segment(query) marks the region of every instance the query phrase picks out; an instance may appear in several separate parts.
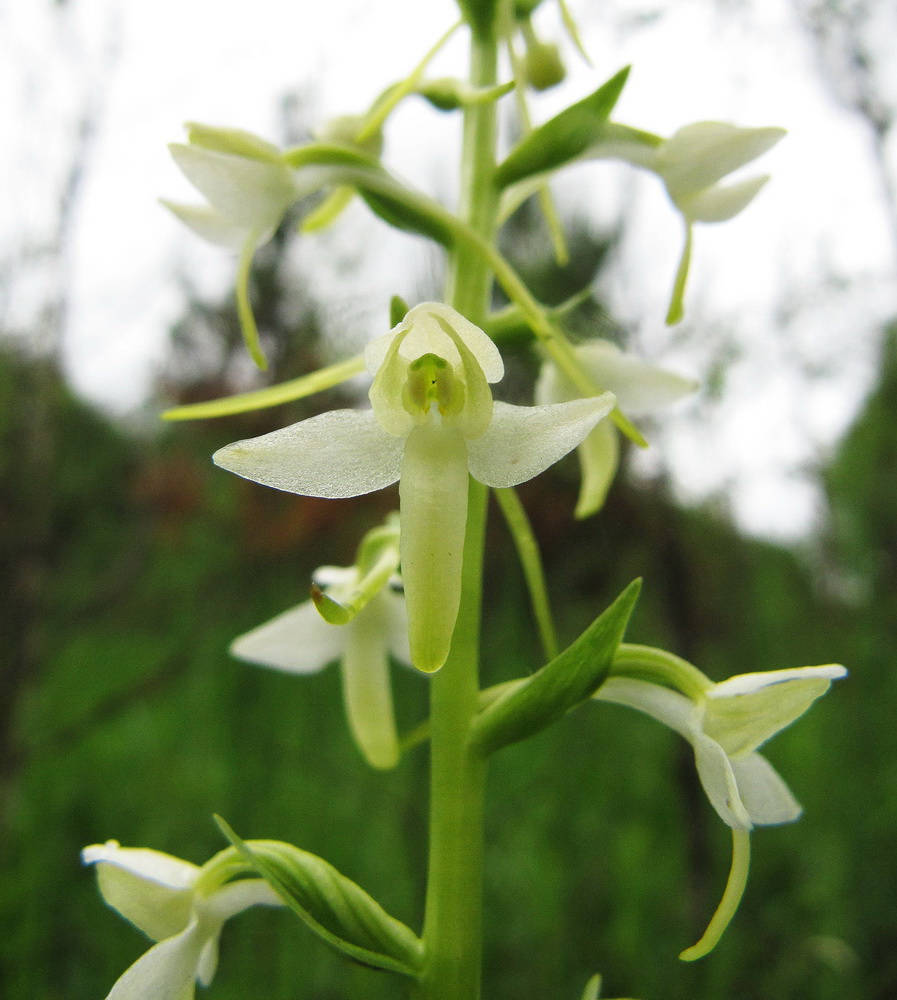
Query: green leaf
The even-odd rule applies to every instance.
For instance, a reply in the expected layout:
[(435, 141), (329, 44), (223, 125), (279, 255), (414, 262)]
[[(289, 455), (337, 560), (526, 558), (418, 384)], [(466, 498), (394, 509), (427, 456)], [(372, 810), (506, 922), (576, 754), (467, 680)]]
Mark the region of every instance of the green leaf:
[(582, 154), (599, 136), (625, 84), (630, 68), (625, 67), (592, 94), (568, 108), (524, 137), (499, 166), (495, 176), (495, 183), (500, 189), (528, 177), (548, 171), (569, 162)]
[(407, 926), (389, 915), (372, 897), (323, 859), (285, 843), (274, 841), (242, 841), (224, 820), (216, 816), (216, 821), (225, 836), (253, 869), (265, 879), (315, 934), (336, 951), (363, 965), (416, 977), (423, 961), (423, 943)]
[(559, 719), (570, 710), (590, 697), (600, 685), (609, 671), (640, 590), (641, 580), (634, 580), (622, 593), (570, 646), (529, 678), (514, 686), (477, 715), (470, 738), (470, 750), (484, 758), (505, 746), (532, 736)]

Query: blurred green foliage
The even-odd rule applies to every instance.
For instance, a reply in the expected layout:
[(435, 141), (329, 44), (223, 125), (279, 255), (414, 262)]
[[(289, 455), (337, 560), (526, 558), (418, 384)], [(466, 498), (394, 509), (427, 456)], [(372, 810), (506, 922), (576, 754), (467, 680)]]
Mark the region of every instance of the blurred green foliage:
[[(74, 398), (49, 365), (7, 352), (0, 358), (0, 551), (5, 595), (0, 621), (3, 725), (0, 734), (0, 996), (46, 1000), (97, 1000), (147, 945), (140, 934), (104, 907), (77, 854), (85, 844), (112, 838), (202, 862), (224, 844), (209, 817), (219, 811), (242, 836), (286, 839), (327, 858), (414, 927), (422, 914), (426, 813), (426, 748), (415, 749), (392, 774), (373, 774), (354, 751), (342, 716), (337, 671), (298, 679), (234, 662), (226, 651), (231, 638), (302, 599), (313, 567), (350, 560), (359, 536), (395, 502), (389, 491), (360, 501), (325, 501), (281, 495), (212, 468), (208, 455), (222, 444), (284, 422), (284, 412), (168, 429), (160, 435), (127, 434)], [(493, 1000), (548, 996), (575, 999), (593, 971), (604, 973), (606, 992), (654, 1000), (888, 1000), (897, 994), (897, 735), (891, 720), (897, 700), (892, 638), (897, 634), (897, 391), (897, 352), (892, 334), (883, 358), (881, 383), (824, 475), (833, 513), (831, 535), (799, 554), (739, 536), (716, 511), (677, 508), (661, 485), (617, 483), (601, 516), (574, 524), (575, 482), (563, 464), (520, 491), (542, 543), (563, 635), (572, 637), (636, 575), (646, 579), (628, 639), (666, 645), (718, 679), (739, 672), (842, 660), (852, 673), (800, 723), (777, 739), (768, 752), (807, 810), (800, 823), (755, 833), (753, 876), (740, 913), (715, 954), (691, 966), (675, 957), (701, 933), (725, 881), (730, 839), (700, 793), (687, 745), (645, 718), (610, 705), (584, 706), (545, 734), (497, 754), (490, 775), (485, 996)], [(225, 928), (221, 968), (209, 996), (277, 1000), (401, 997), (403, 984), (333, 957), (287, 912), (250, 912)], [(538, 668), (538, 643), (515, 555), (496, 511), (490, 536), (483, 663), (486, 683)], [(426, 679), (397, 670), (398, 709), (407, 729), (426, 713)]]

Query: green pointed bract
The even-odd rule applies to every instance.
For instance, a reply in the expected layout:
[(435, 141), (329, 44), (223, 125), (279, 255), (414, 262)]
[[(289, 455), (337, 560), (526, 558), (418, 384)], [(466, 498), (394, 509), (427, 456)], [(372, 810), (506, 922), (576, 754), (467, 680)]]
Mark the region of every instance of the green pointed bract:
[(591, 697), (608, 673), (639, 593), (641, 582), (636, 579), (585, 632), (561, 653), (532, 676), (498, 698), (477, 716), (470, 739), (470, 751), (484, 758), (505, 746), (536, 734)]
[(495, 180), (499, 188), (504, 188), (525, 178), (552, 170), (579, 157), (597, 140), (625, 84), (629, 71), (626, 67), (591, 94), (526, 135), (497, 168)]
[(402, 573), (405, 587), (412, 661), (418, 669), (429, 672), (439, 669), (447, 659), (460, 600), (463, 545), (467, 518), (468, 458), (464, 439), (459, 430), (431, 423), (415, 427), (407, 437), (400, 481), (401, 516), (402, 520), (401, 545)]
[(416, 935), (404, 924), (391, 916), (365, 891), (323, 859), (286, 843), (274, 841), (242, 841), (223, 820), (217, 818), (219, 827), (250, 867), (265, 879), (281, 898), (319, 938), (339, 953), (365, 965), (414, 977), (423, 962), (423, 945)]

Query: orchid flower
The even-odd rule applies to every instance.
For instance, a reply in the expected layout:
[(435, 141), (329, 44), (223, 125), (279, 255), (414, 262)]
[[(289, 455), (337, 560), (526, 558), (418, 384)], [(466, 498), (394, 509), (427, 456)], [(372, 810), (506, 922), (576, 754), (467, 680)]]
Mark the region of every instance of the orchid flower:
[[(803, 811), (786, 784), (765, 757), (757, 751), (766, 741), (800, 717), (830, 687), (831, 681), (846, 676), (845, 667), (834, 664), (737, 675), (714, 685), (692, 666), (671, 655), (651, 650), (648, 654), (664, 658), (675, 676), (681, 666), (689, 695), (635, 676), (613, 675), (596, 691), (594, 698), (635, 708), (672, 728), (691, 743), (700, 780), (713, 808), (733, 832), (733, 863), (723, 898), (702, 938), (679, 956), (689, 961), (705, 956), (715, 946), (735, 912), (745, 889), (749, 864), (749, 830), (755, 825), (775, 825), (795, 821)], [(640, 647), (630, 647), (630, 659), (638, 664)]]
[[(578, 361), (596, 385), (615, 393), (618, 407), (628, 416), (639, 417), (653, 414), (696, 390), (700, 386), (697, 381), (645, 362), (620, 350), (616, 345), (604, 340), (595, 340), (574, 348)], [(609, 420), (602, 420), (587, 436), (578, 447), (582, 481), (575, 512), (576, 518), (584, 518), (596, 512), (602, 507), (619, 463), (619, 433)], [(552, 361), (545, 361), (535, 387), (535, 402), (545, 404), (578, 398), (580, 392), (560, 371)]]
[(362, 754), (372, 767), (386, 770), (398, 764), (399, 752), (389, 674), (389, 654), (402, 663), (411, 664), (404, 596), (394, 588), (401, 582), (395, 572), (398, 566), (398, 525), (393, 523), (370, 532), (360, 546), (357, 564), (351, 567), (320, 567), (313, 576), (312, 599), (283, 613), (236, 639), (230, 648), (233, 655), (248, 662), (296, 674), (307, 674), (319, 671), (333, 661), (340, 661), (343, 693), (350, 730)]
[(262, 436), (228, 445), (212, 456), (217, 465), (251, 480), (296, 494), (335, 498), (365, 494), (400, 481), (401, 527), (401, 563), (407, 604), (411, 658), (414, 666), (429, 673), (440, 668), (447, 658), (460, 602), (462, 561), (467, 515), (468, 476), (496, 489), (516, 485), (543, 471), (576, 446), (616, 402), (612, 394), (542, 406), (522, 407), (494, 401), (489, 386), (503, 376), (503, 363), (497, 347), (484, 332), (447, 305), (426, 302), (412, 309), (396, 327), (367, 345), (366, 365), (374, 377), (369, 394), (372, 410), (334, 410)]
[(185, 205), (168, 201), (162, 201), (178, 218), (205, 240), (238, 251), (240, 255), (236, 291), (241, 324), (248, 348), (259, 367), (267, 366), (258, 342), (258, 336), (248, 297), (249, 268), (256, 249), (272, 237), (287, 210), (300, 196), (317, 187), (317, 177), (308, 190), (301, 188), (278, 147), (250, 133), (235, 129), (213, 127), (192, 123), (188, 127), (188, 143), (171, 143), (169, 148), (176, 163), (187, 178), (207, 199), (206, 205)]
[(667, 323), (674, 324), (682, 318), (684, 293), (692, 250), (692, 227), (695, 222), (723, 222), (740, 213), (753, 199), (768, 180), (768, 176), (758, 176), (731, 184), (719, 184), (724, 177), (765, 153), (785, 135), (785, 129), (773, 127), (743, 128), (727, 123), (705, 121), (684, 126), (667, 140), (615, 124), (608, 126), (607, 136), (591, 148), (588, 155), (593, 158), (618, 158), (653, 171), (661, 177), (672, 201), (681, 214), (685, 225), (685, 240), (667, 316)]
[(283, 903), (268, 883), (258, 878), (224, 882), (229, 872), (213, 860), (203, 868), (166, 854), (148, 849), (122, 848), (116, 841), (86, 847), (81, 854), (84, 864), (95, 864), (101, 894), (108, 905), (157, 942), (117, 980), (106, 1000), (192, 1000), (196, 981), (205, 986), (211, 982), (217, 967), (219, 935), (226, 920), (254, 905), (279, 906)]
[(683, 735), (692, 745), (701, 782), (713, 807), (728, 826), (749, 829), (754, 825), (773, 825), (795, 821), (802, 810), (779, 775), (756, 749), (799, 717), (830, 687), (831, 681), (847, 675), (843, 665), (826, 665), (737, 675), (710, 687), (695, 700), (677, 691), (644, 680), (614, 675), (594, 694), (597, 699), (626, 705), (644, 712)]

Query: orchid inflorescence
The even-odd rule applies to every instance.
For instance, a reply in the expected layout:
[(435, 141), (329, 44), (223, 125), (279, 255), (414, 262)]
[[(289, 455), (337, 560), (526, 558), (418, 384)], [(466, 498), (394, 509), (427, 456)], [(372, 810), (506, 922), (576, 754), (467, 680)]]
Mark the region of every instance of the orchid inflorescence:
[[(390, 328), (355, 357), (280, 386), (175, 411), (173, 418), (222, 415), (297, 399), (367, 372), (369, 406), (329, 410), (270, 433), (229, 444), (212, 456), (217, 467), (288, 493), (339, 500), (398, 486), (399, 510), (363, 535), (352, 566), (321, 566), (312, 577), (308, 599), (234, 640), (231, 651), (240, 660), (294, 674), (309, 674), (338, 661), (349, 729), (364, 760), (376, 770), (393, 769), (414, 745), (431, 743), (431, 865), (423, 931), (419, 936), (328, 863), (286, 843), (242, 840), (220, 820), (230, 846), (201, 867), (151, 850), (122, 848), (114, 841), (84, 849), (84, 862), (95, 866), (103, 898), (156, 943), (113, 986), (108, 1000), (187, 1000), (214, 976), (220, 930), (228, 918), (258, 904), (289, 907), (323, 942), (354, 961), (410, 978), (420, 1000), (477, 1000), (481, 851), (483, 771), (489, 756), (546, 728), (578, 705), (606, 702), (635, 708), (671, 728), (691, 743), (699, 778), (713, 809), (733, 832), (733, 872), (703, 939), (680, 956), (689, 961), (709, 953), (729, 923), (745, 886), (750, 829), (797, 820), (801, 807), (759, 748), (806, 711), (846, 671), (834, 664), (743, 674), (717, 683), (671, 652), (622, 642), (641, 585), (634, 581), (577, 639), (558, 651), (538, 546), (513, 489), (577, 450), (582, 473), (577, 518), (599, 514), (619, 466), (621, 442), (647, 443), (633, 421), (658, 414), (698, 390), (698, 381), (623, 350), (609, 339), (570, 340), (561, 311), (543, 307), (495, 245), (494, 233), (519, 203), (538, 194), (559, 257), (565, 253), (548, 181), (566, 165), (610, 158), (652, 171), (662, 180), (687, 233), (666, 319), (682, 318), (694, 224), (729, 219), (747, 207), (767, 178), (720, 183), (778, 142), (783, 130), (698, 121), (666, 139), (610, 119), (628, 69), (541, 125), (533, 125), (525, 100), (527, 88), (551, 87), (565, 76), (559, 49), (538, 37), (531, 16), (540, 0), (458, 0), (462, 17), (405, 78), (382, 92), (364, 113), (324, 122), (309, 142), (286, 151), (243, 131), (191, 124), (187, 142), (170, 147), (176, 163), (207, 201), (203, 206), (167, 205), (200, 236), (238, 251), (237, 305), (248, 351), (264, 367), (263, 345), (249, 297), (253, 254), (310, 195), (320, 200), (298, 224), (304, 234), (335, 224), (349, 200), (360, 197), (381, 220), (444, 246), (449, 259), (448, 302), (392, 303)], [(480, 688), (477, 652), (487, 491), (495, 491), (520, 554), (545, 650), (545, 665), (531, 676)], [(464, 208), (456, 214), (395, 177), (383, 164), (384, 128), (397, 105), (417, 95), (443, 112), (461, 111), (473, 137), (463, 149)], [(536, 351), (541, 369), (528, 406), (495, 399), (505, 370), (501, 347), (509, 326)], [(393, 706), (391, 662), (430, 678), (432, 713), (412, 734), (400, 734)], [(430, 62), (461, 25), (469, 32), (474, 59), (470, 80), (428, 76)], [(513, 92), (525, 129), (503, 160), (496, 155), (496, 104)], [(493, 58), (499, 45), (507, 50), (513, 78), (500, 83)], [(567, 32), (582, 52), (582, 41), (564, 2), (559, 3)], [(491, 310), (493, 280), (509, 300), (503, 310)], [(597, 998), (601, 979), (595, 976), (583, 996)]]

